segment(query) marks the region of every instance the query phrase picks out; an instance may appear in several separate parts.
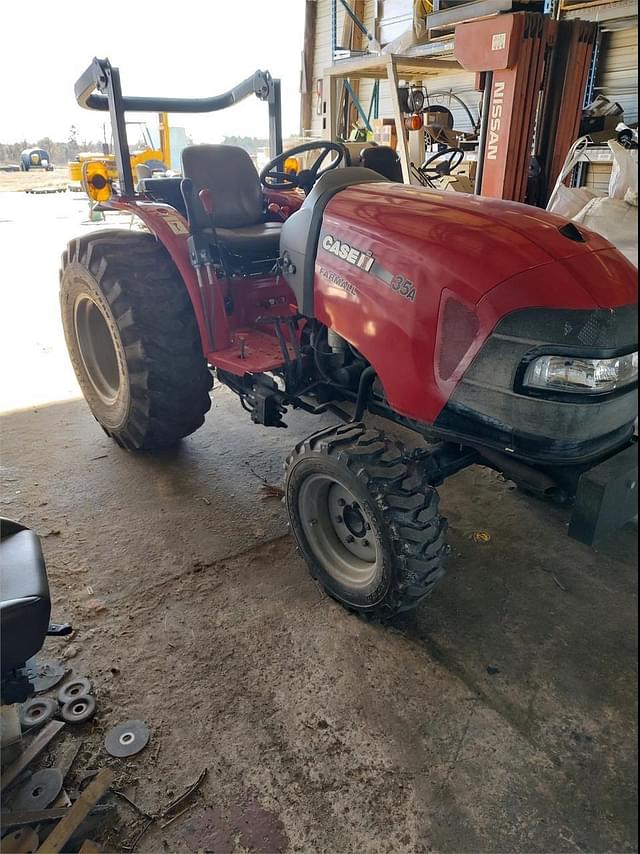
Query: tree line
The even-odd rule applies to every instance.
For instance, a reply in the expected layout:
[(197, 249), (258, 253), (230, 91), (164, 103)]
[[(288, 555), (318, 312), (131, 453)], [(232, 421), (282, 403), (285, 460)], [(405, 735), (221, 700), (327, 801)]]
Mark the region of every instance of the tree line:
[[(52, 164), (61, 166), (75, 159), (80, 152), (103, 152), (104, 143), (100, 141), (79, 140), (77, 128), (72, 126), (69, 133), (69, 138), (64, 142), (55, 141), (49, 137), (44, 137), (35, 141), (25, 139), (14, 143), (0, 143), (0, 164), (18, 164), (21, 152), (29, 148), (42, 148), (48, 152)], [(268, 144), (267, 139), (244, 136), (224, 136), (223, 144), (239, 146), (248, 151), (251, 155), (255, 156), (259, 149), (267, 148)], [(144, 143), (141, 139), (132, 149), (144, 147)]]
[(11, 143), (0, 143), (0, 163), (7, 164), (18, 164), (21, 152), (25, 149), (32, 148), (41, 148), (49, 153), (51, 162), (58, 165), (64, 165), (69, 161), (74, 160), (80, 151), (90, 151), (103, 152), (103, 142), (79, 140), (77, 127), (71, 126), (67, 140), (62, 142), (55, 141), (49, 137), (44, 137), (34, 141), (25, 139)]

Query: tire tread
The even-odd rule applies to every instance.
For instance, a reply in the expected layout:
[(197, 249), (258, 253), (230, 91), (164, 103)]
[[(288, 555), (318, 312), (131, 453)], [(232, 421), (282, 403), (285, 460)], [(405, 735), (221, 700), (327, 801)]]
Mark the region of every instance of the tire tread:
[[(65, 271), (72, 262), (81, 265), (93, 278), (112, 311), (122, 341), (129, 375), (130, 391), (130, 408), (128, 420), (118, 433), (105, 431), (122, 446), (132, 450), (155, 449), (171, 446), (200, 427), (211, 404), (210, 393), (213, 379), (201, 350), (200, 338), (191, 302), (181, 277), (167, 252), (153, 235), (122, 230), (104, 230), (81, 236), (71, 241), (62, 256), (61, 295), (63, 299)], [(68, 348), (72, 348), (72, 336), (67, 335)]]
[(446, 542), (447, 520), (439, 513), (439, 496), (434, 487), (429, 484), (423, 464), (406, 453), (402, 444), (389, 438), (381, 430), (370, 430), (363, 422), (326, 428), (300, 442), (286, 460), (285, 467), (288, 474), (301, 456), (311, 453), (334, 458), (357, 478), (372, 498), (389, 530), (395, 565), (395, 582), (391, 584), (383, 600), (372, 607), (362, 609), (343, 603), (349, 608), (365, 616), (383, 620), (415, 607), (431, 593), (444, 576), (449, 547)]

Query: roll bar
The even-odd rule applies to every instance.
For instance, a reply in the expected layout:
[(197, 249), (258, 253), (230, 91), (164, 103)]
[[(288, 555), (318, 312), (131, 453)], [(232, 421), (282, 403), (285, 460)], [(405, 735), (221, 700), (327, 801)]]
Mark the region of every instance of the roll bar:
[(124, 116), (125, 112), (163, 112), (196, 113), (219, 111), (230, 107), (253, 94), (260, 100), (267, 102), (269, 111), (269, 144), (270, 156), (274, 157), (282, 151), (281, 91), (279, 80), (274, 80), (268, 71), (258, 71), (225, 93), (207, 98), (171, 98), (122, 96), (119, 68), (112, 66), (109, 60), (95, 58), (75, 84), (75, 96), (79, 105), (86, 109), (109, 112), (114, 136), (116, 163), (122, 195), (133, 195), (134, 187)]

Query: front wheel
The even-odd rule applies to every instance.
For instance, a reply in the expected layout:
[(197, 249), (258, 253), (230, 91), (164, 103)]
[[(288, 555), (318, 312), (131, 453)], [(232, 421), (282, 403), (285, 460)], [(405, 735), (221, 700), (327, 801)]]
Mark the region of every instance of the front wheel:
[(286, 463), (285, 489), (287, 508), (292, 530), (313, 577), (319, 581), (330, 595), (352, 610), (380, 619), (414, 608), (431, 592), (443, 576), (448, 547), (445, 542), (447, 523), (438, 511), (439, 498), (435, 489), (428, 484), (419, 463), (409, 458), (400, 444), (387, 438), (381, 431), (368, 430), (363, 423), (328, 428), (310, 437), (298, 445)]

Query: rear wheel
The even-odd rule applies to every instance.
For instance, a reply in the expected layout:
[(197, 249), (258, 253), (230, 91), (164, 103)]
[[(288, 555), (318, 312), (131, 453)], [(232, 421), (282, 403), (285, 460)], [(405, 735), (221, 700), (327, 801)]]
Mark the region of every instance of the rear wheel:
[(360, 423), (333, 427), (315, 434), (298, 445), (286, 464), (286, 503), (293, 533), (313, 575), (332, 596), (351, 609), (381, 619), (416, 607), (434, 588), (444, 575), (444, 566), (448, 548), (445, 541), (447, 523), (438, 510), (439, 499), (435, 489), (428, 484), (419, 463), (409, 458), (400, 444)]
[(172, 445), (201, 426), (211, 404), (209, 393), (212, 386), (212, 377), (201, 350), (199, 333), (190, 300), (180, 275), (163, 247), (149, 234), (114, 230), (97, 232), (72, 240), (62, 258), (60, 294), (62, 318), (68, 351), (79, 383), (93, 414), (108, 435), (128, 449), (158, 449)]

